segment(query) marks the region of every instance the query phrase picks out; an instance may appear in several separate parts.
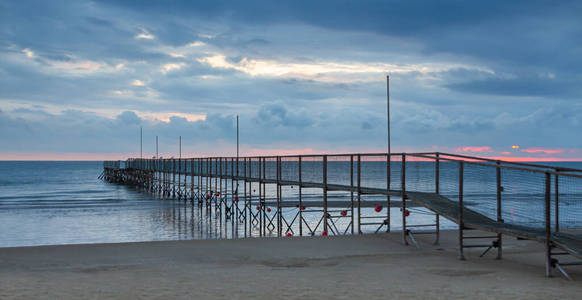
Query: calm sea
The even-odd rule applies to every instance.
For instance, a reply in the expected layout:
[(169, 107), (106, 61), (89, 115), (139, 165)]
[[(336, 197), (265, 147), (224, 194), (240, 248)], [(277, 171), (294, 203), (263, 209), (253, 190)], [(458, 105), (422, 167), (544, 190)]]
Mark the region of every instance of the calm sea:
[[(98, 179), (103, 169), (102, 162), (0, 162), (0, 247), (66, 244), (122, 242), (242, 237), (243, 226), (228, 227), (220, 222), (224, 221), (208, 215), (196, 205), (191, 205), (182, 201), (158, 199), (131, 187), (106, 183)], [(470, 180), (467, 185), (470, 190), (476, 191), (472, 198), (478, 202), (480, 197), (490, 197), (493, 190), (480, 194), (476, 192), (483, 190), (483, 184), (489, 186), (491, 174), (486, 172)], [(435, 218), (421, 209), (415, 209), (409, 222), (428, 222)], [(321, 199), (321, 190), (304, 189), (304, 200)], [(411, 172), (417, 172), (421, 179), (423, 172), (431, 172), (430, 168), (421, 164), (411, 165)], [(330, 196), (339, 199), (348, 199), (346, 193), (330, 192)], [(441, 187), (446, 190), (447, 182), (447, 172), (444, 166)], [(582, 169), (582, 163), (561, 163), (559, 165)], [(292, 199), (296, 189), (288, 189), (285, 193), (287, 199)], [(524, 180), (519, 189), (523, 189), (527, 197), (528, 180)], [(454, 224), (443, 220), (442, 228), (456, 228)], [(393, 229), (400, 227), (398, 217), (392, 219)], [(519, 212), (512, 212), (510, 207), (506, 210), (508, 219), (513, 214), (519, 216)], [(484, 207), (489, 209), (493, 203), (489, 201)], [(398, 214), (398, 208), (393, 208), (391, 213)], [(374, 196), (367, 196), (365, 200), (374, 200)], [(373, 214), (372, 209), (367, 209), (363, 212)], [(293, 218), (294, 212), (289, 212), (288, 217)], [(578, 193), (580, 188), (570, 188)], [(317, 216), (310, 217), (317, 223)], [(380, 173), (386, 168), (378, 167)], [(521, 193), (512, 193), (516, 198)], [(481, 177), (485, 178), (483, 182), (478, 181)], [(455, 180), (452, 170), (451, 180)], [(415, 182), (421, 186), (425, 183)], [(371, 228), (365, 231), (375, 231)]]

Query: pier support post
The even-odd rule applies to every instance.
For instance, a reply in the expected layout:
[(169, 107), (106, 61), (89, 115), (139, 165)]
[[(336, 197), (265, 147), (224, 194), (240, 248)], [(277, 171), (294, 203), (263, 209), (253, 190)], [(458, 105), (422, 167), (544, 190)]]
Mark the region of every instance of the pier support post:
[(460, 260), (465, 260), (463, 249), (464, 251), (463, 238), (464, 223), (463, 218), (463, 183), (464, 165), (463, 161), (459, 161), (459, 185), (458, 208), (458, 227), (459, 249), (459, 255), (458, 255)]
[(350, 154), (350, 205), (351, 231), (352, 236), (354, 233), (354, 171), (353, 173), (354, 165), (354, 156)]
[(298, 156), (298, 180), (299, 184), (298, 189), (299, 211), (298, 210), (299, 215), (299, 235), (302, 236), (303, 234), (303, 222), (302, 210), (303, 212), (302, 206), (303, 208), (302, 199), (302, 156)]
[(280, 181), (281, 183), (281, 156), (277, 156), (277, 177), (276, 175), (277, 181), (277, 236), (280, 238), (283, 232), (283, 222), (281, 219), (281, 197), (282, 199), (281, 191), (282, 193)]
[(546, 267), (546, 277), (551, 277), (552, 260), (551, 255), (551, 222), (550, 201), (551, 195), (550, 197), (551, 190), (550, 192), (551, 184), (551, 174), (546, 172), (545, 175), (545, 211), (544, 209), (545, 217), (545, 245)]
[(401, 164), (401, 197), (402, 229), (402, 242), (404, 245), (408, 245), (407, 238), (406, 239), (408, 232), (407, 233), (406, 221), (406, 187), (405, 183), (406, 175), (405, 176), (406, 170), (406, 155), (402, 153)]
[[(496, 194), (497, 198), (497, 221), (502, 223), (503, 221), (504, 223), (502, 216), (502, 207), (501, 203), (502, 197), (501, 174), (500, 161), (496, 161), (496, 182), (497, 190)], [(498, 232), (497, 236), (498, 252), (496, 260), (497, 259), (502, 259), (502, 234)]]
[(386, 180), (387, 178), (386, 187), (387, 190), (386, 199), (387, 202), (386, 205), (387, 211), (386, 209), (387, 216), (386, 214), (387, 219), (385, 221), (386, 227), (387, 225), (386, 231), (388, 234), (391, 230), (391, 201), (390, 203), (391, 198), (390, 194), (391, 176), (391, 155), (389, 151), (387, 154), (386, 171), (387, 171)]
[[(435, 165), (435, 193), (438, 195), (440, 192), (440, 162), (439, 153), (437, 152), (435, 156), (436, 156)], [(437, 212), (436, 214), (435, 221), (436, 227), (435, 225), (436, 239), (433, 245), (439, 245), (440, 243), (440, 216)]]
[(555, 195), (554, 193), (555, 199), (555, 204), (554, 202), (555, 208), (554, 206), (555, 214), (555, 232), (559, 232), (559, 175), (557, 174), (554, 175), (555, 179)]
[(362, 234), (361, 227), (361, 156), (359, 153), (357, 156), (357, 197), (358, 225), (358, 234)]
[(324, 155), (323, 158), (323, 202), (324, 224), (324, 229), (323, 229), (325, 233), (328, 233), (328, 217), (327, 196), (327, 155)]
[(175, 198), (176, 194), (176, 160), (174, 159), (172, 159), (172, 167), (171, 171), (172, 175), (172, 198)]

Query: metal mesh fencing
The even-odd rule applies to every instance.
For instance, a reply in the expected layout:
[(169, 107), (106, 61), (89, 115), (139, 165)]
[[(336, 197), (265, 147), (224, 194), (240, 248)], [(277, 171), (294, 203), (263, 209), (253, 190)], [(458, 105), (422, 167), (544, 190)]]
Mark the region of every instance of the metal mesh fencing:
[(459, 169), (460, 163), (456, 161), (449, 161), (443, 160), (439, 162), (439, 194), (444, 196), (448, 198), (453, 201), (458, 201), (459, 197)]
[[(552, 218), (554, 225), (553, 227), (556, 231), (556, 210), (558, 214), (558, 227), (557, 231), (568, 231), (582, 228), (582, 177), (576, 175), (566, 174), (559, 174), (561, 175), (554, 175), (552, 179), (552, 198)], [(557, 187), (558, 192), (556, 198), (556, 176), (557, 176)]]
[(402, 184), (402, 155), (398, 154), (392, 154), (390, 157), (390, 189), (393, 190), (401, 190)]
[(497, 221), (497, 170), (496, 166), (489, 166), (474, 164), (469, 162), (464, 164), (463, 183), (463, 200), (465, 206), (490, 218)]
[(348, 187), (352, 186), (355, 184), (353, 168), (354, 165), (353, 156), (345, 155), (347, 156), (337, 156), (327, 156), (327, 181), (328, 185), (338, 185)]
[(302, 156), (301, 168), (302, 182), (307, 183), (319, 183), (319, 184), (323, 183), (323, 156)]
[(501, 188), (502, 186), (501, 201), (502, 217), (505, 223), (526, 226), (534, 228), (544, 228), (545, 224), (545, 194), (546, 174), (537, 172), (502, 168), (501, 171)]
[(387, 155), (362, 155), (360, 161), (360, 184), (362, 188), (380, 189), (387, 190)]
[(263, 178), (267, 180), (277, 180), (278, 176), (277, 173), (278, 161), (277, 157), (269, 157), (263, 159)]
[(298, 182), (299, 168), (299, 157), (281, 157), (280, 160), (281, 178), (279, 178), (283, 181), (292, 182)]
[(407, 160), (405, 164), (406, 169), (405, 178), (406, 187), (416, 192), (436, 193), (436, 163), (435, 159), (422, 157), (411, 156), (407, 156)]

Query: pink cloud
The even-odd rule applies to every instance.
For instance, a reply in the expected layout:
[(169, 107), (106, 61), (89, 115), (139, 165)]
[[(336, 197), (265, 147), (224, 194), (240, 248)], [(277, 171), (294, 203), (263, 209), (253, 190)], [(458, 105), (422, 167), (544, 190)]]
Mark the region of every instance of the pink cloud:
[(481, 153), (489, 153), (494, 151), (488, 146), (466, 146), (464, 147), (459, 147), (455, 148), (455, 152), (460, 152)]
[(312, 148), (296, 149), (260, 149), (252, 148), (244, 151), (244, 156), (272, 156), (295, 155), (319, 154), (327, 153), (326, 152), (313, 150)]
[(507, 161), (516, 162), (554, 162), (563, 161), (567, 162), (574, 161), (582, 161), (582, 157), (574, 158), (570, 158), (548, 157), (508, 157), (505, 156), (501, 157), (484, 157), (488, 159)]
[(562, 154), (567, 150), (565, 149), (547, 149), (536, 147), (531, 148), (521, 149), (520, 151), (528, 153), (541, 153), (550, 155), (551, 154)]
[(504, 151), (506, 152), (501, 152), (502, 155), (511, 155), (511, 152), (510, 152)]

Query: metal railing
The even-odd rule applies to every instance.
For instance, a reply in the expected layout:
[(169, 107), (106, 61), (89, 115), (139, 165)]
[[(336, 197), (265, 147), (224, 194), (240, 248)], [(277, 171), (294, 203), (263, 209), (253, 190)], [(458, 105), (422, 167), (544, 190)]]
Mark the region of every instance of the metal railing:
[[(414, 224), (407, 224), (409, 194), (414, 193), (425, 195), (438, 195), (457, 204), (457, 210), (452, 219), (459, 224), (460, 240), (460, 257), (464, 247), (472, 247), (463, 245), (467, 209), (496, 222), (494, 226), (520, 228), (551, 246), (551, 235), (563, 231), (570, 232), (582, 229), (582, 169), (567, 167), (506, 161), (455, 154), (435, 153), (368, 153), (232, 157), (209, 157), (178, 159), (128, 159), (125, 163), (125, 169), (153, 172), (153, 181), (160, 180), (175, 186), (175, 174), (192, 177), (191, 185), (203, 194), (213, 193), (225, 178), (231, 180), (231, 189), (229, 194), (232, 200), (240, 194), (252, 204), (251, 183), (258, 183), (260, 206), (268, 198), (267, 194), (275, 199), (276, 226), (279, 236), (285, 229), (281, 213), (286, 202), (293, 201), (301, 208), (305, 189), (320, 189), (322, 193), (320, 202), (322, 231), (327, 234), (332, 223), (336, 228), (330, 230), (340, 232), (333, 221), (328, 200), (333, 193), (342, 192), (341, 197), (351, 205), (340, 213), (351, 219), (344, 232), (362, 232), (362, 226), (373, 225), (390, 231), (391, 217), (391, 206), (399, 197), (402, 216), (403, 243), (406, 243)], [(383, 202), (387, 209), (384, 216), (368, 216), (361, 213), (363, 205), (371, 201)], [(299, 190), (294, 199), (284, 198), (284, 186), (297, 186)], [(303, 209), (298, 210), (299, 232), (303, 232)], [(494, 244), (501, 258), (501, 232)], [(105, 167), (121, 168), (118, 162), (105, 162)], [(267, 193), (266, 185), (276, 185), (276, 191)], [(437, 212), (435, 223), (438, 242), (439, 216)], [(244, 182), (244, 191), (239, 190), (238, 180)], [(418, 197), (416, 202), (424, 202)], [(293, 230), (291, 225), (285, 230)]]

